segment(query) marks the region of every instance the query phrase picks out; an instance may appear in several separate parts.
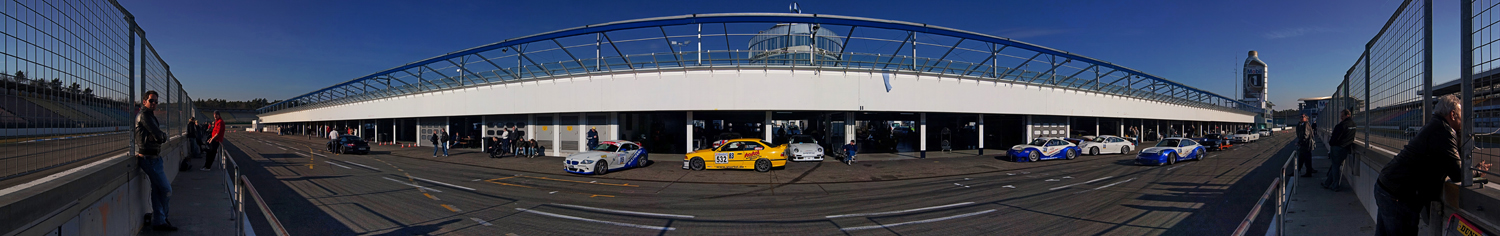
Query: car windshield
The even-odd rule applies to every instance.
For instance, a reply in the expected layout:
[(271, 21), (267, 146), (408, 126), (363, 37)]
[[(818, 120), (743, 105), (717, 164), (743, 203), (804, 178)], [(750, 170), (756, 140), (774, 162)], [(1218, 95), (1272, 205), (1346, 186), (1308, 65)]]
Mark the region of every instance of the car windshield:
[(1177, 147), (1179, 144), (1181, 140), (1177, 139), (1165, 139), (1167, 140), (1163, 140), (1156, 145), (1156, 147)]
[(794, 144), (803, 143), (817, 144), (817, 142), (810, 136), (794, 136), (790, 138), (790, 143)]
[(613, 144), (601, 144), (591, 149), (594, 151), (614, 152), (618, 150), (619, 148), (617, 145)]
[(360, 137), (356, 136), (344, 136), (341, 138), (345, 141), (361, 141), (362, 139)]
[(1029, 143), (1028, 144), (1028, 145), (1037, 146), (1045, 146), (1045, 144), (1049, 141), (1045, 139), (1035, 139)]
[(1096, 137), (1094, 138), (1088, 141), (1099, 142), (1107, 142), (1107, 139), (1103, 137)]

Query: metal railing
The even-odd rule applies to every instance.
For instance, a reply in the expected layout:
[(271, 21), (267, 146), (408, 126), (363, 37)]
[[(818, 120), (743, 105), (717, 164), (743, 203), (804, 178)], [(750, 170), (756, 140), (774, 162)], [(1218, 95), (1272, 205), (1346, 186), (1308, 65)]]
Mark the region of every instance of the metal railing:
[(243, 173), (228, 151), (221, 146), (219, 151), (220, 165), (225, 171), (224, 180), (226, 187), (225, 191), (230, 197), (231, 206), (229, 210), (230, 220), (235, 221), (237, 235), (246, 235), (246, 229), (251, 225), (245, 210), (245, 196), (247, 195), (251, 198), (269, 226), (273, 231), (274, 235), (283, 236), (289, 235), (288, 232), (268, 206), (250, 181)]
[(1291, 178), (1295, 173), (1297, 154), (1294, 152), (1283, 165), (1280, 170), (1280, 175), (1277, 176), (1245, 218), (1237, 228), (1232, 235), (1239, 236), (1245, 235), (1251, 228), (1266, 202), (1269, 200), (1275, 206), (1273, 220), (1276, 220), (1269, 225), (1275, 229), (1266, 229), (1270, 232), (1274, 232), (1278, 235), (1285, 234), (1284, 225), (1285, 215), (1291, 195), (1297, 184), (1296, 178)]
[[(597, 74), (719, 69), (771, 69), (851, 71), (909, 73), (1067, 88), (1203, 108), (1260, 114), (1262, 109), (1222, 96), (1108, 62), (1010, 39), (923, 24), (852, 17), (805, 14), (735, 13), (731, 14), (703, 14), (622, 21), (562, 30), (511, 39), (407, 64), (321, 89), (258, 109), (262, 114), (273, 114), (418, 93), (517, 81)], [(821, 40), (789, 40), (814, 37)], [(767, 40), (778, 46), (766, 48)], [(798, 27), (804, 30), (777, 30)]]
[(0, 114), (0, 181), (128, 151), (132, 144), (128, 138), (141, 95), (150, 90), (158, 91), (160, 103), (155, 113), (166, 132), (171, 135), (181, 134), (185, 130), (187, 118), (193, 116), (191, 98), (134, 21), (131, 14), (115, 1), (76, 1), (31, 0), (0, 2), (0, 16), (6, 24), (0, 24)]

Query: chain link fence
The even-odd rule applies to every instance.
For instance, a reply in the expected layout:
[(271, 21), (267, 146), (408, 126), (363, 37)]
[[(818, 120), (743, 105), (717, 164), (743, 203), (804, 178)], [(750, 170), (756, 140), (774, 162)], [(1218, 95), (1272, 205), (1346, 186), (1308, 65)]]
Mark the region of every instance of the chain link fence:
[(1355, 145), (1362, 147), (1354, 154), (1381, 157), (1373, 160), (1382, 164), (1402, 148), (1425, 123), (1424, 114), (1430, 106), (1423, 102), (1431, 99), (1428, 90), (1431, 86), (1431, 27), (1430, 0), (1412, 1), (1404, 1), (1381, 30), (1365, 45), (1364, 50), (1347, 72), (1343, 80), (1315, 119), (1319, 134), (1325, 139), (1331, 136), (1333, 129), (1341, 120), (1343, 110), (1350, 110), (1352, 123), (1357, 131)]
[(161, 94), (156, 115), (167, 133), (175, 138), (185, 130), (187, 118), (193, 116), (191, 99), (171, 73), (167, 64), (155, 51), (136, 26), (130, 13), (113, 1), (16, 0), (0, 2), (0, 47), (0, 121), (0, 183), (11, 184), (25, 176), (63, 169), (57, 168), (101, 157), (126, 154), (130, 146), (130, 132), (141, 96), (145, 91), (154, 90)]
[[(1452, 94), (1460, 96), (1465, 113), (1464, 129), (1463, 134), (1473, 135), (1464, 139), (1472, 143), (1475, 149), (1465, 149), (1465, 166), (1472, 166), (1472, 161), (1483, 161), (1493, 164), (1500, 160), (1500, 136), (1495, 135), (1500, 128), (1500, 100), (1496, 100), (1496, 92), (1500, 92), (1500, 81), (1496, 75), (1500, 70), (1500, 47), (1494, 44), (1500, 41), (1500, 29), (1495, 28), (1500, 21), (1500, 14), (1495, 7), (1500, 6), (1500, 0), (1474, 0), (1462, 2), (1461, 41), (1462, 46), (1461, 55), (1461, 79), (1455, 83), (1446, 83), (1434, 89), (1437, 95)], [(1492, 174), (1496, 171), (1488, 171)]]

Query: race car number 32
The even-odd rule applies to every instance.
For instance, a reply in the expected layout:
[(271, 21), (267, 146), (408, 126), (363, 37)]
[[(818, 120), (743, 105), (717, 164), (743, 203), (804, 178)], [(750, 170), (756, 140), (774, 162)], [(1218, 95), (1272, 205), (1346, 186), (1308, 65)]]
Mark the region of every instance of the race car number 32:
[(730, 153), (716, 153), (715, 162), (717, 164), (727, 164), (728, 160), (734, 154)]

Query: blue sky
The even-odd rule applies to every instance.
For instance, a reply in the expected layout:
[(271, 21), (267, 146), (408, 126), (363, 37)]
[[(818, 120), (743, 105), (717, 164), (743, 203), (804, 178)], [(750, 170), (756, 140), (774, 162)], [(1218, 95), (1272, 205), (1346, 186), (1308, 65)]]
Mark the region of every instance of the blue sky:
[[(194, 97), (245, 100), (254, 98), (283, 99), (413, 61), (510, 38), (583, 25), (649, 17), (705, 13), (752, 12), (785, 12), (790, 1), (287, 1), (273, 0), (241, 1), (150, 1), (121, 1), (133, 13), (155, 47)], [(1401, 3), (1395, 0), (1183, 1), (798, 1), (805, 13), (830, 14), (916, 22), (1007, 37), (1116, 63), (1227, 96), (1234, 96), (1234, 77), (1248, 50), (1257, 50), (1270, 67), (1271, 100), (1281, 109), (1294, 108), (1296, 98), (1328, 95), (1368, 42)], [(1434, 82), (1440, 83), (1457, 78), (1457, 2), (1434, 1)]]

